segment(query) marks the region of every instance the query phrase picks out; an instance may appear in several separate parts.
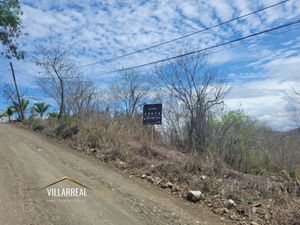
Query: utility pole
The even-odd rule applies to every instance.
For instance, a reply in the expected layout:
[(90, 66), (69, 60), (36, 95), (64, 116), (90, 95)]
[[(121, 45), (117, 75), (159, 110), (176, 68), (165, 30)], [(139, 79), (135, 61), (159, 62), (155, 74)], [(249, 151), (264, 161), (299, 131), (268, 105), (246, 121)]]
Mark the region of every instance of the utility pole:
[(23, 120), (24, 119), (23, 104), (22, 104), (18, 89), (16, 80), (14, 71), (13, 66), (11, 61), (10, 64), (10, 65), (12, 73), (14, 83), (16, 91), (16, 92), (18, 99), (19, 104), (20, 116), (20, 120)]

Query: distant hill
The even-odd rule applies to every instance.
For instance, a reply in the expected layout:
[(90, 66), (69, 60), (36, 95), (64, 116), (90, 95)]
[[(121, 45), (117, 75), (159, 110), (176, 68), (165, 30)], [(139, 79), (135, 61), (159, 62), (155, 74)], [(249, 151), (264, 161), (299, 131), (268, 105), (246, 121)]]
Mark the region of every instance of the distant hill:
[(297, 128), (284, 132), (286, 135), (294, 137), (300, 138), (300, 127), (298, 128)]

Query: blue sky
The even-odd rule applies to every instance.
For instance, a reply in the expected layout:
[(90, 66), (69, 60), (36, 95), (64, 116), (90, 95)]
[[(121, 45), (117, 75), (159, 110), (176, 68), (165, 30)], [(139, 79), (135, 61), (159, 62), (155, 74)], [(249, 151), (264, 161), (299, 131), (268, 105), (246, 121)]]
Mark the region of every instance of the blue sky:
[[(27, 53), (24, 61), (14, 61), (17, 77), (21, 90), (29, 97), (39, 100), (44, 99), (34, 81), (41, 70), (32, 63), (36, 50), (35, 45), (46, 44), (50, 38), (68, 48), (73, 60), (79, 65), (87, 64), (143, 48), (178, 37), (256, 10), (278, 2), (274, 0), (217, 0), (213, 1), (193, 0), (163, 0), (159, 1), (109, 0), (96, 1), (88, 0), (58, 1), (42, 0), (38, 1), (25, 0), (20, 3), (24, 12), (23, 19), (24, 33), (29, 33), (19, 39), (20, 47)], [(232, 90), (225, 100), (227, 107), (231, 109), (243, 109), (251, 116), (277, 130), (287, 130), (295, 126), (288, 113), (289, 103), (284, 95), (293, 87), (300, 87), (300, 24), (221, 48), (212, 50), (210, 57), (210, 62), (219, 72), (229, 76)], [(284, 4), (257, 14), (205, 32), (138, 54), (129, 56), (109, 63), (98, 64), (80, 69), (83, 75), (95, 81), (99, 87), (103, 87), (119, 74), (104, 74), (100, 72), (113, 70), (124, 67), (128, 67), (168, 57), (180, 52), (186, 52), (206, 47), (230, 40), (289, 22), (300, 20), (300, 0), (291, 0)], [(8, 59), (0, 58), (0, 82), (11, 82)], [(0, 96), (0, 110), (5, 107), (4, 99)], [(154, 67), (147, 67), (140, 69), (150, 71)]]

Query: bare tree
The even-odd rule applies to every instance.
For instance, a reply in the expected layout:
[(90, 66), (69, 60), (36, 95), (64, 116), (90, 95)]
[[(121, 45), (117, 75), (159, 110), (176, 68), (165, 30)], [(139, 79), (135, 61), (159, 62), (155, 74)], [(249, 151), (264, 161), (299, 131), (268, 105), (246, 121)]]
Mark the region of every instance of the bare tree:
[(120, 108), (124, 108), (127, 116), (130, 116), (137, 112), (138, 108), (142, 105), (149, 94), (149, 87), (146, 82), (142, 75), (134, 71), (129, 71), (131, 72), (127, 72), (123, 73), (121, 77), (113, 84), (111, 86), (112, 95), (114, 99), (118, 104)]
[[(10, 105), (14, 106), (18, 115), (19, 120), (22, 120), (22, 116), (21, 114), (20, 107), (18, 107), (18, 96), (16, 92), (16, 90), (12, 84), (8, 83), (4, 83), (2, 87), (3, 93), (4, 98), (5, 98)], [(23, 99), (24, 95), (21, 95), (20, 98)]]
[(162, 130), (168, 142), (172, 144), (180, 149), (184, 148), (184, 142), (185, 136), (184, 125), (186, 121), (186, 117), (181, 103), (181, 106), (177, 99), (173, 98), (171, 98), (164, 101), (163, 102), (164, 106), (163, 115), (164, 126), (161, 127)]
[(206, 56), (201, 54), (196, 54), (191, 56), (179, 58), (175, 60), (159, 66), (156, 69), (156, 75), (155, 84), (170, 98), (176, 99), (183, 107), (183, 113), (185, 113), (186, 120), (185, 127), (187, 131), (187, 137), (185, 146), (203, 152), (205, 149), (207, 138), (209, 134), (209, 125), (214, 106), (215, 107), (223, 104), (223, 99), (225, 95), (229, 90), (228, 86), (226, 85), (225, 78), (219, 75), (216, 71), (209, 68), (207, 63)]
[(97, 90), (92, 81), (85, 80), (81, 78), (77, 78), (70, 80), (67, 84), (68, 87), (66, 91), (66, 99), (65, 103), (66, 107), (66, 110), (68, 114), (79, 115), (87, 114), (93, 111), (98, 106), (97, 91)]
[(14, 88), (12, 84), (8, 83), (4, 83), (2, 86), (3, 94), (4, 98), (11, 104), (12, 104), (17, 101), (17, 95)]
[(68, 53), (65, 49), (60, 46), (55, 45), (50, 41), (49, 46), (39, 46), (38, 49), (39, 56), (36, 61), (36, 64), (42, 67), (44, 71), (44, 76), (39, 78), (37, 81), (37, 83), (40, 87), (46, 94), (54, 99), (59, 106), (59, 112), (58, 119), (66, 112), (66, 97), (67, 83), (71, 81), (71, 80), (80, 76), (79, 72), (75, 70), (75, 66), (73, 63), (68, 57)]

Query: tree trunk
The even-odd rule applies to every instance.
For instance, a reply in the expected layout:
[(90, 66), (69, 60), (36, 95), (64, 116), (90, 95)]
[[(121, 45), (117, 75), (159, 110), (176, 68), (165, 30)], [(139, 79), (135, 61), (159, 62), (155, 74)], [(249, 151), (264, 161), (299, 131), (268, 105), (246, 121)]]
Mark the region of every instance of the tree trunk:
[(63, 79), (59, 77), (60, 84), (61, 88), (61, 98), (60, 109), (58, 117), (58, 119), (62, 119), (61, 118), (65, 112), (64, 101), (64, 86)]

